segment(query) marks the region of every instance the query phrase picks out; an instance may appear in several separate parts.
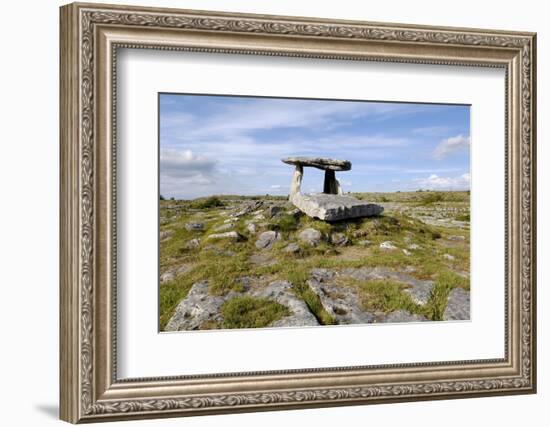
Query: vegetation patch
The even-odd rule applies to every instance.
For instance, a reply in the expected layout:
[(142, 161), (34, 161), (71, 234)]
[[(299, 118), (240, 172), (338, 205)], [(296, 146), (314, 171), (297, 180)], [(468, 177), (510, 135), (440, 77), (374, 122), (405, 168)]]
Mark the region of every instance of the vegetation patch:
[(288, 308), (274, 301), (264, 298), (256, 298), (249, 296), (239, 296), (229, 300), (222, 305), (221, 310), (224, 319), (223, 324), (223, 328), (256, 328), (265, 327), (273, 322), (282, 318), (290, 314)]
[(207, 209), (217, 207), (224, 206), (224, 203), (216, 196), (213, 196), (205, 198), (200, 198), (195, 200), (190, 203), (190, 207), (196, 209)]
[(411, 299), (411, 296), (402, 291), (407, 288), (406, 284), (389, 279), (383, 279), (362, 281), (351, 278), (340, 278), (338, 281), (344, 285), (350, 285), (354, 287), (358, 290), (362, 305), (365, 310), (378, 312), (389, 313), (398, 310), (405, 310), (417, 314), (424, 314), (423, 309)]

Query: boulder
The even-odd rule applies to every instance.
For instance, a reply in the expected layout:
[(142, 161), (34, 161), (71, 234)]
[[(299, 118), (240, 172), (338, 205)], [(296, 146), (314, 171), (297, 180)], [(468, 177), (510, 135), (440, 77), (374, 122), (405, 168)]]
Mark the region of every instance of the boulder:
[(233, 222), (229, 222), (218, 226), (215, 229), (214, 227), (214, 231), (220, 232), (221, 231), (226, 231), (231, 229), (234, 228), (234, 224)]
[(313, 228), (306, 228), (300, 232), (298, 236), (300, 240), (310, 245), (311, 246), (316, 246), (320, 243), (322, 239), (322, 235), (321, 232)]
[(211, 240), (226, 239), (230, 240), (239, 241), (244, 240), (244, 238), (242, 235), (235, 231), (230, 231), (230, 232), (210, 234), (207, 238), (207, 239)]
[(384, 241), (379, 245), (380, 249), (385, 250), (394, 250), (398, 248), (390, 241)]
[(185, 224), (186, 231), (200, 231), (204, 230), (204, 223), (196, 222), (192, 222)]
[(259, 235), (258, 239), (255, 244), (256, 248), (261, 249), (271, 249), (274, 244), (277, 240), (280, 240), (281, 236), (277, 231), (265, 231)]
[(174, 234), (174, 231), (172, 230), (163, 230), (162, 232), (161, 230), (159, 236), (160, 240), (164, 240), (169, 238), (170, 237)]
[(294, 254), (299, 252), (300, 250), (300, 248), (298, 244), (293, 242), (289, 244), (282, 250), (285, 252)]
[(268, 218), (272, 218), (277, 215), (283, 212), (283, 208), (279, 206), (273, 205), (271, 206), (270, 206), (265, 210), (265, 214)]
[(349, 240), (344, 233), (334, 233), (332, 234), (331, 235), (330, 240), (333, 245), (340, 246), (346, 246), (349, 242)]
[(200, 246), (200, 240), (196, 238), (189, 241), (185, 244), (185, 248), (190, 250), (199, 248)]

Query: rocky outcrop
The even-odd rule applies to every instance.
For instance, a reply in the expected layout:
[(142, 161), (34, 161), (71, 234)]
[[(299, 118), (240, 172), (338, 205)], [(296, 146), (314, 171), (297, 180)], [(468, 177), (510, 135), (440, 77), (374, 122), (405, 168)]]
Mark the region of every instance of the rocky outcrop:
[(212, 295), (208, 293), (208, 281), (201, 281), (194, 284), (188, 294), (178, 305), (174, 314), (165, 327), (166, 331), (199, 330), (202, 325), (209, 324), (222, 325), (224, 320), (221, 311), (222, 305), (227, 301), (237, 296), (248, 295), (258, 298), (266, 298), (289, 308), (290, 314), (272, 323), (267, 327), (292, 327), (319, 326), (318, 322), (314, 315), (310, 312), (305, 302), (297, 297), (292, 291), (292, 285), (287, 281), (274, 281), (265, 286), (255, 283), (256, 279), (244, 276), (241, 280), (243, 292), (231, 291), (224, 295)]
[(443, 316), (443, 320), (466, 320), (470, 319), (470, 293), (462, 288), (454, 288), (450, 293), (448, 297), (448, 302)]
[(291, 315), (278, 320), (269, 325), (270, 327), (301, 326), (318, 326), (319, 324), (316, 318), (309, 310), (304, 301), (296, 297), (292, 290), (292, 286), (290, 282), (286, 281), (274, 281), (264, 288), (252, 292), (252, 296), (267, 298), (287, 307), (291, 311)]

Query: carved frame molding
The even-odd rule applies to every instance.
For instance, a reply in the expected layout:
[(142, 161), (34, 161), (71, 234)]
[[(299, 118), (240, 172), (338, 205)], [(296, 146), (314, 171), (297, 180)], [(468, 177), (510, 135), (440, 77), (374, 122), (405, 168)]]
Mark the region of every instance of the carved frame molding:
[[(75, 422), (355, 404), (536, 392), (535, 290), (535, 199), (535, 34), (480, 30), (253, 15), (73, 3), (61, 8), (61, 267), (61, 419)], [(360, 60), (500, 67), (506, 68), (507, 142), (507, 225), (506, 230), (507, 254), (506, 358), (499, 360), (432, 363), (374, 367), (361, 367), (215, 375), (189, 378), (147, 378), (120, 382), (116, 377), (116, 257), (112, 256), (116, 248), (116, 188), (113, 177), (116, 170), (116, 154), (113, 148), (116, 131), (116, 50), (120, 47)], [(288, 379), (297, 386), (287, 386)]]

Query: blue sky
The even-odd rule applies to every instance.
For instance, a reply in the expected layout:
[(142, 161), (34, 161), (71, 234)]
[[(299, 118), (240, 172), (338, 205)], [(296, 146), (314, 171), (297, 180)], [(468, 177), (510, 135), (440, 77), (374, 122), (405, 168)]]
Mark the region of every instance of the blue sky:
[[(187, 199), (217, 194), (261, 195), (287, 195), (292, 174), (292, 167), (281, 162), (281, 158), (289, 156), (315, 156), (349, 160), (352, 164), (352, 170), (336, 174), (345, 192), (416, 190), (421, 189), (446, 190), (470, 189), (470, 106), (454, 105), (270, 98), (160, 94), (160, 191), (163, 196)], [(304, 174), (302, 192), (321, 192), (323, 184), (323, 171), (307, 167)]]

